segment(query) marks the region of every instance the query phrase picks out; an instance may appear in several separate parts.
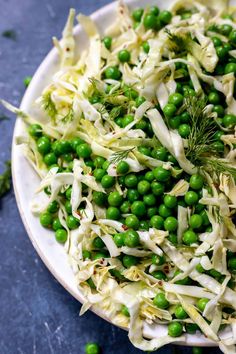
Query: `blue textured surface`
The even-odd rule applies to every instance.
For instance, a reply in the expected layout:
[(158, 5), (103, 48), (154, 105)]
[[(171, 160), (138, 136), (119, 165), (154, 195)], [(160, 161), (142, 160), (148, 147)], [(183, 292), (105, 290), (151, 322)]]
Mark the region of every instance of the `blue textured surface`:
[[(1, 241), (0, 276), (0, 354), (84, 354), (84, 344), (89, 341), (96, 341), (102, 346), (104, 354), (142, 353), (130, 345), (126, 332), (118, 329), (89, 312), (80, 318), (79, 316), (80, 304), (62, 288), (49, 272), (39, 258), (29, 240), (24, 229), (17, 209), (13, 190), (0, 203), (0, 233)], [(24, 91), (23, 78), (27, 75), (32, 75), (51, 47), (51, 39), (52, 35), (60, 36), (69, 8), (74, 6), (78, 12), (89, 14), (110, 1), (107, 0), (39, 0), (0, 0), (0, 33), (9, 29), (16, 29), (17, 36), (16, 41), (0, 37), (0, 96), (18, 106)], [(10, 158), (10, 149), (14, 120), (14, 116), (6, 112), (11, 119), (0, 123), (0, 172), (3, 168), (3, 161)], [(172, 346), (167, 346), (157, 352), (168, 354), (176, 352)], [(186, 348), (178, 348), (178, 353), (190, 354), (192, 349)], [(209, 354), (216, 354), (220, 352), (215, 349), (206, 349)], [(0, 106), (0, 114), (5, 112)]]

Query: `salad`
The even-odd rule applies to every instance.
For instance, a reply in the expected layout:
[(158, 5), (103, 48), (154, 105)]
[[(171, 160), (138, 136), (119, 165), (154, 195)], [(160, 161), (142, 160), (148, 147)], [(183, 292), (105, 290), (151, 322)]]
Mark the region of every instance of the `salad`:
[[(4, 105), (23, 119), (26, 127), (24, 136), (17, 137), (17, 143), (22, 145), (25, 155), (42, 180), (32, 203), (32, 212), (37, 215), (42, 226), (53, 231), (58, 242), (64, 245), (79, 288), (86, 298), (81, 313), (96, 305), (117, 325), (129, 329), (129, 338), (134, 345), (142, 350), (151, 351), (171, 342), (184, 341), (186, 334), (203, 333), (205, 337), (216, 343), (224, 353), (235, 353), (236, 335), (236, 183), (236, 137), (235, 133), (236, 121), (236, 24), (233, 8), (228, 7), (225, 1), (205, 1), (179, 0), (168, 10), (161, 10), (156, 6), (135, 9), (132, 13), (122, 1), (118, 5), (117, 18), (104, 34), (100, 34), (94, 22), (88, 17), (79, 14), (77, 19), (87, 34), (89, 41), (88, 48), (76, 58), (73, 31), (75, 11), (71, 9), (60, 43), (55, 37), (53, 40), (60, 57), (60, 67), (35, 103), (39, 111), (38, 116), (31, 116), (2, 100)], [(144, 323), (162, 325), (163, 335), (150, 340), (143, 337)]]

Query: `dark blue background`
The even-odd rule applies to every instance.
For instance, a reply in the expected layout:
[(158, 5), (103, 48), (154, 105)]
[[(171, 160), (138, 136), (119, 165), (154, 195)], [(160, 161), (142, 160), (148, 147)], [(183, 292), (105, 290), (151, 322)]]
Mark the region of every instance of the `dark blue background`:
[[(29, 240), (23, 226), (17, 209), (13, 191), (0, 201), (0, 350), (0, 354), (84, 354), (84, 345), (89, 341), (97, 342), (102, 346), (104, 354), (122, 354), (126, 353), (136, 354), (142, 352), (132, 347), (127, 337), (127, 333), (107, 323), (90, 312), (79, 318), (80, 304), (62, 288), (49, 272), (39, 258)], [(79, 12), (89, 14), (110, 1), (106, 0), (0, 0), (0, 33), (9, 29), (14, 29), (17, 34), (16, 41), (0, 36), (0, 96), (16, 105), (20, 103), (24, 91), (23, 78), (27, 75), (32, 75), (51, 47), (51, 39), (53, 35), (60, 36), (69, 8), (74, 7)], [(15, 117), (7, 112), (10, 120), (0, 122), (0, 171), (3, 171), (3, 162), (10, 157), (10, 149)], [(174, 347), (170, 346), (158, 350), (160, 354), (176, 353)], [(190, 348), (179, 348), (178, 353), (192, 353)], [(207, 350), (208, 354), (219, 353), (216, 349)], [(6, 112), (0, 106), (0, 114)]]

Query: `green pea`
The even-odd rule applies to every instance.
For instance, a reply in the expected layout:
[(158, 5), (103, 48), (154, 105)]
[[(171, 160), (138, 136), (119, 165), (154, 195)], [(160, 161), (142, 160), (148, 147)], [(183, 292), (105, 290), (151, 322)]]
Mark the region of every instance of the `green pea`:
[(180, 116), (176, 116), (169, 119), (169, 124), (172, 129), (178, 129), (181, 122), (181, 118)]
[(78, 137), (74, 138), (70, 141), (70, 144), (73, 150), (76, 151), (77, 147), (81, 144), (86, 142), (85, 141)]
[(146, 41), (142, 43), (142, 47), (144, 51), (144, 52), (148, 54), (150, 50), (150, 46), (148, 42), (149, 41)]
[(59, 218), (56, 218), (53, 222), (52, 227), (54, 231), (57, 231), (58, 229), (62, 229), (62, 226), (60, 221)]
[(40, 215), (40, 222), (43, 227), (47, 227), (47, 228), (51, 226), (53, 221), (52, 215), (50, 213), (46, 212), (42, 213)]
[(152, 264), (158, 265), (159, 266), (163, 265), (166, 261), (164, 254), (163, 256), (156, 255), (158, 254), (153, 254), (152, 257)]
[(162, 230), (164, 226), (164, 221), (163, 217), (162, 217), (159, 215), (153, 215), (150, 220), (150, 225), (155, 228), (159, 230)]
[(124, 255), (122, 259), (122, 262), (125, 268), (131, 268), (129, 267), (134, 266), (138, 264), (138, 258), (134, 256), (128, 255)]
[(169, 336), (174, 337), (178, 337), (182, 335), (183, 331), (183, 324), (179, 322), (173, 322), (168, 324), (168, 332)]
[(146, 181), (147, 179), (148, 182), (152, 182), (155, 178), (153, 172), (152, 171), (148, 171), (148, 173), (147, 171), (144, 177)]
[(144, 203), (148, 206), (152, 206), (156, 204), (156, 197), (152, 194), (146, 194), (148, 195), (144, 195), (143, 199)]
[(106, 172), (108, 168), (109, 167), (110, 163), (107, 159), (106, 162), (105, 160), (102, 166), (102, 167)]
[(106, 218), (109, 219), (115, 220), (119, 220), (120, 216), (121, 216), (120, 213), (119, 209), (116, 207), (114, 207), (110, 206), (106, 211)]
[(49, 153), (44, 156), (44, 161), (47, 166), (50, 166), (57, 163), (57, 159), (56, 155), (52, 152)]
[(172, 212), (172, 210), (164, 205), (165, 204), (161, 204), (158, 209), (159, 215), (163, 217), (163, 218), (167, 218), (167, 217), (171, 216)]
[(208, 99), (209, 103), (213, 104), (215, 105), (220, 103), (221, 99), (219, 93), (215, 92), (210, 92), (209, 96), (208, 94)]
[(108, 79), (119, 80), (121, 77), (121, 73), (118, 68), (117, 66), (111, 66), (107, 68), (106, 67), (105, 74), (105, 78)]
[(233, 258), (230, 258), (228, 262), (228, 266), (231, 271), (235, 271), (236, 269), (236, 257), (231, 257)]
[(178, 319), (182, 319), (182, 320), (187, 318), (188, 316), (188, 315), (181, 305), (178, 305), (175, 309), (175, 317)]
[(221, 34), (225, 36), (229, 36), (232, 30), (232, 26), (228, 24), (224, 24), (220, 26), (219, 29)]
[(140, 224), (139, 221), (139, 220), (136, 215), (130, 214), (132, 215), (127, 216), (125, 220), (125, 224), (126, 226), (135, 230), (137, 230), (138, 229)]
[(236, 74), (236, 63), (228, 63), (225, 67), (224, 73), (227, 74), (232, 73)]
[(114, 186), (115, 182), (115, 178), (107, 174), (103, 176), (101, 182), (102, 187), (105, 188), (110, 188)]
[(101, 207), (105, 207), (107, 202), (107, 197), (105, 193), (94, 191), (93, 194), (93, 200), (95, 203), (96, 204)]
[(41, 136), (42, 134), (42, 127), (38, 124), (31, 124), (28, 129), (28, 133), (34, 138), (37, 138)]
[(204, 180), (202, 176), (197, 174), (195, 174), (191, 176), (189, 183), (191, 188), (195, 190), (199, 190), (202, 189), (204, 182)]
[(232, 30), (229, 36), (229, 40), (232, 44), (236, 45), (236, 30)]
[(221, 273), (220, 273), (214, 269), (211, 269), (209, 272), (210, 275), (215, 278), (218, 279), (221, 277)]
[(95, 249), (101, 249), (105, 247), (105, 245), (103, 241), (100, 237), (96, 237), (93, 241), (92, 244)]
[(170, 23), (172, 18), (172, 15), (170, 11), (164, 10), (165, 11), (161, 11), (159, 15), (159, 19), (161, 22), (161, 23), (165, 25)]
[(216, 52), (218, 57), (220, 61), (224, 61), (226, 58), (228, 54), (228, 52), (227, 48), (226, 48), (223, 46), (218, 46), (220, 47), (216, 47)]
[(168, 103), (163, 109), (164, 115), (168, 118), (172, 118), (175, 114), (177, 110), (177, 108), (174, 104)]
[(184, 244), (188, 245), (189, 246), (190, 246), (198, 241), (198, 236), (195, 232), (191, 230), (188, 230), (184, 232), (183, 236), (183, 240)]
[(124, 305), (122, 305), (121, 312), (124, 316), (129, 317), (130, 317), (130, 314), (128, 308)]
[[(141, 96), (138, 96), (135, 100), (135, 104), (137, 108), (146, 101), (145, 97)], [(137, 128), (137, 123), (136, 126)], [(138, 127), (137, 129), (139, 129)], [(142, 129), (141, 127), (140, 129)]]
[(148, 231), (149, 229), (149, 222), (145, 220), (141, 220), (143, 221), (140, 221), (139, 229), (142, 231)]
[(100, 156), (96, 156), (94, 160), (94, 166), (97, 168), (103, 168), (103, 164), (107, 161), (106, 160), (104, 157)]
[(118, 207), (122, 204), (123, 200), (122, 196), (118, 193), (120, 192), (115, 191), (113, 192), (111, 192), (108, 197), (108, 202), (110, 206)]
[(158, 15), (160, 11), (158, 7), (156, 6), (151, 6), (149, 10), (150, 13), (156, 16)]
[(134, 121), (134, 116), (130, 114), (128, 114), (124, 116), (122, 124), (123, 124), (123, 128), (124, 128)]
[(167, 231), (172, 232), (176, 230), (178, 226), (178, 222), (176, 218), (172, 216), (168, 217), (167, 217), (164, 222), (164, 229)]
[(197, 306), (200, 311), (203, 312), (206, 306), (209, 301), (210, 300), (206, 298), (202, 298), (197, 301)]
[(199, 328), (195, 323), (186, 323), (185, 326), (186, 332), (190, 334), (195, 334), (196, 332)]
[(135, 189), (128, 189), (127, 193), (127, 197), (128, 201), (132, 203), (133, 202), (138, 200), (140, 196), (139, 192)]
[(131, 206), (131, 210), (132, 214), (136, 215), (137, 216), (144, 216), (146, 213), (146, 207), (144, 203), (145, 202), (140, 201), (136, 201), (134, 202), (133, 202)]
[(143, 23), (145, 28), (148, 29), (155, 29), (156, 27), (156, 16), (150, 13), (147, 13), (144, 17)]
[(175, 105), (176, 107), (180, 107), (183, 103), (184, 98), (182, 94), (178, 93), (174, 93), (170, 95), (168, 101), (171, 104)]
[(113, 238), (115, 243), (117, 247), (121, 247), (124, 246), (124, 234), (122, 233), (118, 233), (114, 235)]
[(216, 36), (215, 36), (211, 38), (213, 43), (215, 47), (222, 46), (223, 43), (222, 42), (220, 38)]
[(138, 183), (137, 188), (138, 192), (142, 195), (144, 195), (148, 193), (150, 191), (151, 187), (150, 183), (149, 182), (145, 180), (142, 180)]
[(191, 215), (189, 222), (190, 227), (193, 229), (197, 229), (201, 227), (203, 222), (201, 215), (196, 214), (192, 214), (194, 215)]
[(47, 208), (47, 212), (52, 213), (52, 214), (57, 212), (59, 208), (59, 205), (57, 201), (55, 200), (53, 201), (49, 204)]
[(169, 306), (170, 305), (168, 300), (166, 298), (164, 293), (161, 292), (157, 294), (153, 300), (154, 305), (159, 308), (162, 309), (167, 309)]
[(189, 124), (181, 124), (178, 129), (179, 134), (182, 138), (186, 138), (190, 135), (191, 129)]
[(138, 8), (133, 11), (132, 16), (134, 20), (135, 21), (140, 22), (142, 18), (144, 11), (142, 8)]
[(168, 155), (168, 150), (164, 147), (158, 147), (160, 148), (153, 149), (152, 153), (152, 157), (158, 160), (165, 161), (167, 161)]
[(198, 203), (199, 197), (197, 193), (193, 191), (190, 191), (186, 192), (184, 199), (185, 203), (190, 206), (194, 205)]
[(155, 278), (159, 280), (165, 280), (166, 278), (166, 276), (164, 272), (160, 270), (156, 271), (154, 271), (151, 275)]
[(57, 241), (57, 242), (61, 243), (65, 243), (67, 240), (67, 231), (64, 229), (57, 229), (55, 233), (55, 237)]
[(103, 42), (105, 46), (108, 50), (111, 48), (112, 42), (112, 38), (108, 36), (107, 36), (103, 38)]
[(180, 119), (182, 124), (188, 124), (191, 120), (191, 118), (188, 112), (187, 111), (183, 112), (180, 116)]
[(152, 218), (153, 216), (158, 214), (158, 208), (156, 207), (149, 207), (147, 210), (147, 214), (148, 218)]
[(200, 213), (201, 216), (203, 221), (202, 225), (204, 226), (208, 226), (210, 223), (208, 216), (205, 210), (202, 210)]
[(125, 246), (126, 246), (131, 248), (136, 247), (138, 246), (140, 241), (139, 236), (139, 235), (136, 231), (132, 230), (129, 230), (124, 233), (124, 242)]
[(172, 163), (175, 164), (179, 163), (178, 162), (174, 157), (174, 156), (170, 154), (169, 153), (168, 158), (167, 160)]
[(125, 186), (128, 188), (133, 188), (137, 186), (138, 182), (137, 176), (134, 174), (128, 174), (125, 178)]
[(161, 182), (165, 182), (169, 179), (171, 175), (171, 171), (164, 168), (160, 166), (156, 167), (153, 171), (154, 177), (155, 177), (157, 181)]
[(84, 250), (82, 251), (83, 259), (86, 260), (87, 259), (91, 259), (91, 252), (88, 251), (88, 250)]
[(119, 50), (118, 57), (119, 61), (123, 63), (128, 62), (130, 61), (131, 55), (129, 51), (125, 49), (124, 49), (120, 51)]
[(177, 205), (177, 198), (176, 196), (168, 195), (169, 194), (165, 195), (164, 200), (164, 204), (166, 207), (171, 208), (171, 209), (176, 207)]
[(73, 215), (69, 215), (66, 220), (66, 223), (69, 229), (73, 230), (77, 228), (78, 228), (78, 227), (80, 224), (79, 220), (74, 217)]
[(95, 178), (95, 180), (101, 182), (102, 178), (106, 173), (106, 171), (100, 168), (98, 168), (93, 171), (93, 175)]
[(92, 150), (88, 143), (83, 143), (77, 146), (79, 147), (76, 148), (76, 152), (79, 157), (84, 158), (89, 158), (92, 153)]
[(94, 343), (87, 343), (85, 347), (85, 353), (88, 354), (99, 354), (101, 352), (99, 347), (98, 344)]
[(40, 154), (45, 155), (50, 152), (51, 147), (51, 143), (49, 138), (45, 136), (40, 137), (37, 141), (37, 148), (40, 153)]
[(235, 127), (236, 123), (236, 115), (230, 114), (228, 114), (224, 116), (223, 119), (223, 125), (227, 128), (231, 128)]
[(223, 153), (224, 151), (224, 143), (221, 141), (217, 141), (213, 143), (212, 142), (212, 147), (215, 151), (219, 153)]
[(122, 174), (121, 175), (128, 173), (129, 169), (129, 164), (125, 161), (120, 161), (117, 165), (116, 169), (118, 174)]
[(172, 233), (169, 233), (168, 239), (172, 244), (177, 245), (178, 242), (177, 235)]

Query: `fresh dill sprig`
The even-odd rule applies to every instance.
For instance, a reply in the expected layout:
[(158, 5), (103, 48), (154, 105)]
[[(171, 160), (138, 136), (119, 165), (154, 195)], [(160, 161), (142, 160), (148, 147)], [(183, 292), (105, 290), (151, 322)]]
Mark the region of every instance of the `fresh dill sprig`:
[(217, 152), (213, 144), (215, 139), (214, 136), (216, 128), (216, 125), (210, 113), (205, 110), (205, 108), (208, 100), (204, 97), (190, 96), (190, 95), (185, 98), (185, 105), (186, 109), (190, 116), (191, 120), (191, 130), (190, 134), (188, 138), (188, 145), (185, 151), (186, 156), (193, 164), (197, 165), (201, 165), (201, 159), (206, 156), (217, 156)]
[(62, 118), (62, 122), (65, 123), (71, 122), (74, 118), (74, 112), (72, 108), (70, 108), (67, 114)]
[(110, 163), (115, 163), (115, 164), (127, 158), (129, 153), (133, 151), (136, 148), (134, 147), (126, 150), (118, 151), (112, 154), (110, 158), (109, 159)]
[(172, 32), (168, 29), (165, 29), (166, 34), (167, 33), (169, 40), (168, 46), (170, 50), (175, 52), (178, 53), (183, 53), (187, 51), (188, 46), (190, 39), (191, 41), (191, 37), (190, 33), (178, 34), (176, 34)]
[(203, 166), (206, 171), (216, 175), (217, 176), (219, 176), (221, 174), (227, 174), (231, 175), (236, 181), (236, 167), (233, 166), (228, 162), (218, 158), (214, 158), (202, 157), (201, 159)]
[(43, 108), (46, 112), (50, 118), (54, 120), (57, 113), (57, 110), (55, 105), (51, 98), (51, 92), (46, 92), (48, 93), (43, 94), (42, 99), (42, 104)]
[(6, 168), (4, 172), (0, 176), (0, 198), (4, 195), (10, 190), (11, 186), (11, 163), (10, 161), (6, 161), (5, 164)]
[(96, 98), (96, 101), (101, 104), (101, 106), (98, 111), (102, 114), (108, 113), (111, 120), (113, 120), (119, 116), (122, 112), (123, 110), (128, 109), (129, 105), (129, 98), (125, 93), (127, 89), (128, 88), (123, 88), (121, 87), (111, 90), (108, 92), (105, 91), (103, 86), (101, 82), (98, 80), (94, 78), (90, 78), (90, 83), (91, 81), (93, 91), (93, 95), (92, 97)]
[(6, 30), (2, 32), (2, 36), (9, 39), (14, 40), (16, 40), (17, 37), (16, 32), (15, 30), (11, 29), (7, 30)]

